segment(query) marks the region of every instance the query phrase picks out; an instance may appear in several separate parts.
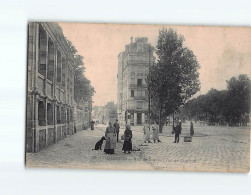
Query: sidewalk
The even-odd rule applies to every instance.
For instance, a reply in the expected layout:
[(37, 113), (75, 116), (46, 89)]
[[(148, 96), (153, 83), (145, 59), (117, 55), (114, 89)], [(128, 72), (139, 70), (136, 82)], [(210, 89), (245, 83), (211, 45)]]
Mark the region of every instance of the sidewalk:
[[(94, 131), (90, 130), (81, 131), (60, 141), (54, 145), (45, 149), (38, 153), (27, 154), (27, 167), (51, 167), (72, 168), (117, 169), (142, 170), (162, 170), (213, 171), (221, 171), (244, 172), (249, 170), (249, 144), (250, 140), (249, 133), (249, 127), (234, 128), (226, 127), (218, 127), (200, 126), (194, 125), (195, 129), (195, 135), (192, 142), (183, 142), (183, 135), (189, 133), (189, 126), (185, 124), (182, 127), (183, 131), (180, 139), (180, 143), (173, 143), (175, 137), (171, 133), (169, 127), (164, 127), (163, 132), (160, 136), (161, 143), (146, 143), (145, 146), (138, 146), (142, 144), (143, 132), (143, 126), (132, 126), (133, 136), (133, 147), (140, 148), (140, 151), (135, 151), (130, 154), (124, 154), (122, 150), (122, 142), (118, 143), (114, 155), (105, 154), (102, 149), (98, 151), (92, 150), (95, 144), (105, 133), (105, 126), (96, 126)], [(120, 135), (123, 135), (124, 129), (120, 129)], [(102, 148), (103, 150), (105, 143), (104, 142)]]
[(97, 126), (94, 131), (90, 130), (90, 129), (78, 132), (74, 135), (70, 136), (65, 139), (60, 141), (54, 145), (41, 151), (38, 153), (28, 153), (26, 162), (28, 167), (43, 167), (66, 168), (80, 168), (111, 169), (125, 169), (132, 170), (147, 169), (151, 169), (151, 165), (135, 160), (138, 157), (135, 151), (130, 154), (124, 154), (122, 150), (122, 144), (121, 140), (117, 145), (117, 148), (114, 155), (108, 155), (103, 152), (103, 149), (105, 145), (105, 142), (103, 143), (102, 150), (96, 151), (92, 150), (97, 142), (105, 133), (105, 126)]

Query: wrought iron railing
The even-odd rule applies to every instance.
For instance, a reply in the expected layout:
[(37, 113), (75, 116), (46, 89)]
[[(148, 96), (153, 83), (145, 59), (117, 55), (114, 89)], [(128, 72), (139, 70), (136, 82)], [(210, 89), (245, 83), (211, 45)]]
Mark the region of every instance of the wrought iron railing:
[(135, 96), (134, 99), (137, 100), (145, 100), (147, 98), (144, 96)]
[(147, 88), (147, 84), (130, 84), (129, 87), (132, 88)]

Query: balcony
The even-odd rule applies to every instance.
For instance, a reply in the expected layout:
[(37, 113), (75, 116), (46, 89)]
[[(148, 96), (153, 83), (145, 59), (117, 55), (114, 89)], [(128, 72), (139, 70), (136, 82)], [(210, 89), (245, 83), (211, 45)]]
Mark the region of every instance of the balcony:
[(146, 100), (146, 97), (144, 96), (135, 96), (134, 99), (137, 100)]
[(129, 88), (147, 88), (147, 84), (131, 84), (130, 83)]

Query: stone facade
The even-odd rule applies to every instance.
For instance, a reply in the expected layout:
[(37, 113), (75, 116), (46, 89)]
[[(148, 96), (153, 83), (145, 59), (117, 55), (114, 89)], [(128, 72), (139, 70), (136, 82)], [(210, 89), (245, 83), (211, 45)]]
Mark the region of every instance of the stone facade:
[[(28, 26), (28, 51), (27, 92), (27, 111), (26, 148), (26, 152), (37, 152), (50, 145), (51, 145), (64, 138), (75, 133), (77, 129), (74, 125), (74, 112), (74, 90), (74, 80), (73, 57), (68, 44), (65, 39), (61, 29), (57, 23), (37, 22), (31, 22)], [(78, 110), (78, 118), (82, 116)]]
[(134, 42), (132, 37), (131, 39), (131, 43), (125, 46), (125, 51), (121, 52), (118, 56), (118, 76), (117, 74), (118, 82), (118, 91), (117, 98), (118, 102), (117, 107), (118, 117), (121, 124), (140, 125), (144, 123), (147, 118), (148, 112), (148, 91), (146, 81), (147, 76), (149, 72), (149, 67), (153, 65), (155, 58), (153, 55), (154, 48), (148, 42), (148, 38), (144, 37), (141, 38), (137, 37)]
[(75, 102), (74, 109), (74, 125), (76, 130), (75, 131), (85, 130), (90, 127), (91, 116), (92, 106), (91, 102), (86, 102), (83, 104), (77, 105)]

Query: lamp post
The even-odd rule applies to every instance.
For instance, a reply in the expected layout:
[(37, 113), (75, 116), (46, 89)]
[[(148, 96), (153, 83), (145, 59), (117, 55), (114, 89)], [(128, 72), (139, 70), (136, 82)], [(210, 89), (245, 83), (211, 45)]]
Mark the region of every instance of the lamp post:
[[(149, 127), (151, 125), (150, 112), (151, 112), (150, 107), (151, 103), (150, 105), (150, 87), (148, 83), (148, 117)], [(151, 50), (151, 46), (149, 43), (149, 70), (148, 75), (150, 79), (150, 56)]]

